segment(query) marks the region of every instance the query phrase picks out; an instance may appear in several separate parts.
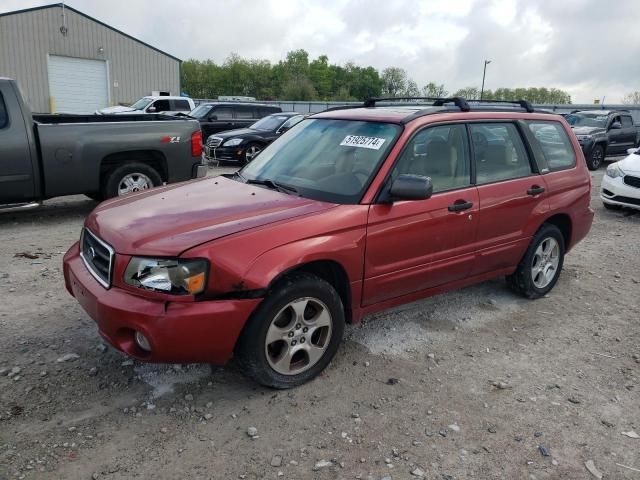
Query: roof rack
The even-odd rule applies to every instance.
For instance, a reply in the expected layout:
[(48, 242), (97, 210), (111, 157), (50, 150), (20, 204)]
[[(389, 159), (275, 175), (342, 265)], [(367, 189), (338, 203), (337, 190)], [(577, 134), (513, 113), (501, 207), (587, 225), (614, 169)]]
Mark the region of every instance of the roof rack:
[(400, 101), (423, 100), (432, 101), (434, 106), (443, 106), (447, 103), (452, 103), (462, 111), (469, 111), (470, 108), (466, 100), (462, 97), (453, 97), (449, 98), (435, 97), (375, 97), (373, 98), (368, 98), (364, 103), (364, 107), (368, 108), (375, 107), (377, 102), (388, 101)]
[(467, 102), (472, 103), (500, 104), (505, 104), (518, 105), (529, 113), (533, 113), (535, 110), (533, 106), (529, 101), (521, 99), (519, 100), (487, 100), (483, 99), (481, 100), (467, 100)]

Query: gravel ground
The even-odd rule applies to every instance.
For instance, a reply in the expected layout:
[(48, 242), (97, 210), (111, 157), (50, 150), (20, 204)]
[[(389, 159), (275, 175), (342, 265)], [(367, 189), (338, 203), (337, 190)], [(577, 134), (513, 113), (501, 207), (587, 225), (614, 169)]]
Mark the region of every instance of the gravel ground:
[(640, 213), (605, 211), (596, 197), (603, 171), (594, 173), (593, 206), (597, 213), (590, 236), (568, 255), (561, 279), (549, 296), (530, 302), (513, 295), (500, 279), (404, 306), (366, 318), (362, 324), (347, 329), (345, 341), (328, 370), (315, 381), (291, 391), (271, 391), (245, 380), (232, 365), (216, 369), (203, 365), (147, 365), (131, 361), (101, 342), (95, 325), (63, 288), (61, 261), (64, 251), (78, 238), (83, 219), (96, 203), (79, 196), (57, 199), (36, 210), (0, 215), (0, 479), (28, 478), (101, 479), (274, 479), (470, 479), (596, 479), (598, 470), (607, 479), (640, 479), (640, 432)]

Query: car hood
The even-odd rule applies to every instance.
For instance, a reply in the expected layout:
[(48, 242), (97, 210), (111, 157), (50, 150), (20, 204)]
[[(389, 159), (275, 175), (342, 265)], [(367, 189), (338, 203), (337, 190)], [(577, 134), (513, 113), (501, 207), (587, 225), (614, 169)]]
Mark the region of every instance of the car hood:
[(618, 162), (618, 166), (619, 165), (623, 172), (627, 173), (640, 174), (640, 155), (636, 154), (630, 154), (622, 160)]
[(210, 177), (205, 179), (157, 188), (150, 191), (110, 200), (102, 203), (87, 217), (86, 226), (115, 249), (116, 253), (152, 256), (176, 256), (197, 245), (246, 230), (277, 222), (334, 208), (335, 204), (306, 199), (254, 185), (249, 185), (223, 177)]
[(571, 128), (573, 129), (573, 130), (576, 135), (592, 135), (598, 133), (604, 133), (606, 129), (599, 127), (577, 126)]
[(141, 110), (137, 110), (130, 107), (122, 106), (112, 106), (114, 107), (109, 107), (101, 109), (97, 112), (104, 115), (113, 114), (123, 113), (142, 112)]
[(230, 138), (241, 137), (253, 136), (259, 133), (260, 131), (247, 128), (238, 129), (230, 130), (213, 134), (208, 138), (214, 137), (218, 137), (226, 140)]

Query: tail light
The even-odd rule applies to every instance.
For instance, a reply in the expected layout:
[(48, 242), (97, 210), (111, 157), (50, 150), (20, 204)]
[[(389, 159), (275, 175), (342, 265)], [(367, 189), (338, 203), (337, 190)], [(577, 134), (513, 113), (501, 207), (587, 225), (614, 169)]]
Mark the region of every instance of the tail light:
[(191, 155), (194, 157), (200, 157), (202, 153), (202, 134), (200, 130), (196, 130), (198, 131), (193, 132), (191, 136)]

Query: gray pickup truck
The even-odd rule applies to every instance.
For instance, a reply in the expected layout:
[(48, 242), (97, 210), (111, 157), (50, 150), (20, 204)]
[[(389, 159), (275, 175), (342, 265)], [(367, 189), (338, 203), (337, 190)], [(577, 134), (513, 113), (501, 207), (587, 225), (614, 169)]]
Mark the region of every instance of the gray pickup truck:
[(32, 115), (15, 81), (0, 77), (0, 208), (4, 207), (37, 203), (52, 197), (75, 194), (84, 194), (95, 199), (105, 199), (169, 183), (188, 180), (206, 175), (206, 166), (201, 162), (202, 138), (199, 122), (192, 119), (153, 115), (82, 116), (74, 115)]

